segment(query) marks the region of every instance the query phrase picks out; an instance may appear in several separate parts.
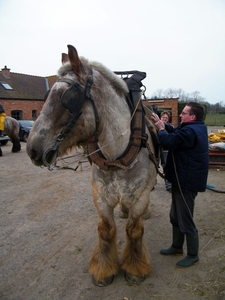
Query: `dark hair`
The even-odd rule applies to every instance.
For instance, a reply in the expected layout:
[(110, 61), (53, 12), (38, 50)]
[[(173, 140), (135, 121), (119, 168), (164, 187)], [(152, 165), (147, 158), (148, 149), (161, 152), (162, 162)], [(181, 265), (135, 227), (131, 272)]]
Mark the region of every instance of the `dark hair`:
[(187, 107), (188, 105), (190, 108), (189, 112), (190, 114), (191, 115), (195, 115), (196, 117), (196, 121), (203, 121), (204, 119), (205, 114), (205, 110), (204, 106), (198, 103), (194, 102), (191, 102), (187, 103)]
[(0, 113), (4, 113), (5, 112), (3, 107), (0, 103)]

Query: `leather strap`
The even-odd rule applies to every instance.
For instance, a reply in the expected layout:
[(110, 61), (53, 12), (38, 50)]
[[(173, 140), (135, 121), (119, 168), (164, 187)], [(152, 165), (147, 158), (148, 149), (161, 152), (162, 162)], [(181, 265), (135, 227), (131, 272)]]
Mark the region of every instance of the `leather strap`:
[(96, 136), (92, 136), (92, 137), (88, 139), (88, 150), (91, 161), (98, 165), (101, 169), (108, 170), (117, 170), (118, 168), (125, 169), (129, 169), (129, 165), (134, 161), (143, 145), (146, 145), (147, 139), (147, 135), (143, 136), (142, 134), (143, 130), (143, 124), (142, 120), (143, 116), (143, 110), (141, 101), (138, 101), (138, 106), (134, 114), (131, 126), (131, 134), (129, 143), (127, 148), (122, 155), (115, 160), (114, 161), (110, 161), (105, 158), (98, 147), (97, 143)]

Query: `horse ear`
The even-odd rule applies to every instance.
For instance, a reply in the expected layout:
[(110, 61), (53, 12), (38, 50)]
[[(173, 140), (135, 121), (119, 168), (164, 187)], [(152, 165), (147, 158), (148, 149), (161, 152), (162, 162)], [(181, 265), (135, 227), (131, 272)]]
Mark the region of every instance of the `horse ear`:
[(69, 61), (68, 55), (66, 53), (62, 53), (62, 60), (61, 58), (62, 64), (63, 64)]
[(74, 46), (69, 45), (67, 46), (68, 48), (68, 54), (69, 60), (73, 68), (73, 69), (76, 74), (79, 74), (81, 69), (81, 62), (78, 55), (77, 51)]

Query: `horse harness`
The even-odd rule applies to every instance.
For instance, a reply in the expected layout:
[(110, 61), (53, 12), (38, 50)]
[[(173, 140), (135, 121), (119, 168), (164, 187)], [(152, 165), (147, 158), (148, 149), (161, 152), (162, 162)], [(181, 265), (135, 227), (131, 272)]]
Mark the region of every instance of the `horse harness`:
[[(44, 153), (42, 158), (45, 165), (50, 168), (51, 164), (47, 161), (51, 160), (52, 155), (58, 157), (59, 149), (61, 143), (65, 137), (71, 130), (82, 113), (81, 109), (83, 104), (86, 99), (90, 100), (94, 110), (96, 129), (94, 135), (89, 138), (86, 142), (88, 150), (88, 158), (91, 164), (93, 162), (104, 170), (108, 170), (129, 169), (129, 165), (134, 161), (142, 147), (147, 147), (149, 153), (149, 157), (154, 163), (158, 173), (158, 160), (152, 152), (147, 142), (148, 136), (145, 132), (145, 114), (140, 100), (141, 94), (141, 89), (142, 84), (141, 81), (146, 77), (146, 73), (137, 71), (121, 72), (114, 72), (117, 74), (134, 74), (130, 77), (123, 78), (127, 85), (130, 92), (126, 96), (126, 100), (133, 116), (131, 123), (131, 132), (129, 144), (123, 154), (114, 161), (110, 161), (105, 158), (98, 146), (98, 139), (99, 117), (97, 109), (93, 98), (91, 94), (91, 89), (93, 82), (92, 68), (90, 68), (89, 75), (85, 87), (74, 81), (68, 78), (59, 78), (57, 82), (66, 82), (71, 86), (66, 90), (65, 90), (60, 99), (62, 106), (66, 108), (72, 117), (66, 126), (57, 137), (55, 144)], [(158, 144), (154, 145), (155, 149), (155, 153), (158, 153)], [(151, 134), (155, 135), (152, 131)]]

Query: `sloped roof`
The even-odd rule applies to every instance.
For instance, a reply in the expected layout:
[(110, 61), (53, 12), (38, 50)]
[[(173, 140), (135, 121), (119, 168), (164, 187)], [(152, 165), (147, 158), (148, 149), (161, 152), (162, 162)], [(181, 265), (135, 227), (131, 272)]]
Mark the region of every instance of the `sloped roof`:
[(47, 77), (49, 88), (50, 90), (56, 81), (58, 77), (57, 75), (51, 75), (53, 76), (49, 76)]
[(0, 82), (7, 83), (13, 89), (11, 90), (5, 89), (0, 83), (0, 99), (10, 99), (33, 100), (43, 100), (46, 93), (48, 89), (52, 87), (58, 76), (49, 76), (50, 80), (50, 83), (47, 78), (38, 76), (28, 75), (10, 72), (10, 76), (4, 76), (0, 71)]

